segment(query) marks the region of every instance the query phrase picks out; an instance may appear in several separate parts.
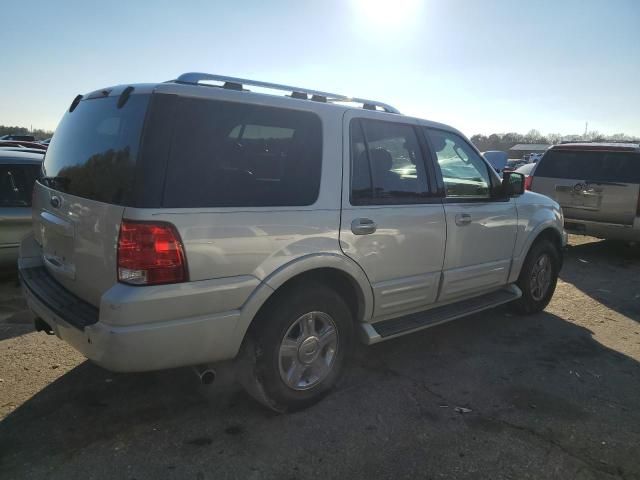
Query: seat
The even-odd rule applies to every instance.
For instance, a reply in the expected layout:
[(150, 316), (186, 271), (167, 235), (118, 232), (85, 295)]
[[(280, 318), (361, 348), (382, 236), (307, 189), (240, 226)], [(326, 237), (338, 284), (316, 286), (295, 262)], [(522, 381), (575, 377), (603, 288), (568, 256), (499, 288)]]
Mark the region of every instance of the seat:
[(393, 165), (393, 160), (391, 155), (385, 148), (376, 148), (370, 151), (371, 164), (373, 168), (374, 180), (377, 189), (385, 191), (404, 191), (403, 184), (400, 175), (392, 171)]

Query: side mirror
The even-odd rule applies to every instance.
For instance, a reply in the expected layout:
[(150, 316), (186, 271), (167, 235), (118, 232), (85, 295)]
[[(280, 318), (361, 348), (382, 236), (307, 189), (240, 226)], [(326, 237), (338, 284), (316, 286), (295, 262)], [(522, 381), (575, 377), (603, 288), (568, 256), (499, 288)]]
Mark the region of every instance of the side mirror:
[(504, 172), (503, 175), (502, 188), (503, 186), (503, 193), (507, 196), (511, 197), (524, 194), (525, 188), (525, 177), (523, 174), (515, 172)]

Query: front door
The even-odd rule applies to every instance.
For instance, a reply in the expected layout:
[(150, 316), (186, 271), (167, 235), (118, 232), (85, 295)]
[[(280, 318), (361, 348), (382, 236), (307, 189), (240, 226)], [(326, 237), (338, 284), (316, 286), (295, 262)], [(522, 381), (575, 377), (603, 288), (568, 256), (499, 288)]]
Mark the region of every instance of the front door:
[(514, 200), (493, 193), (498, 182), (489, 165), (461, 136), (449, 131), (427, 128), (425, 130), (442, 176), (445, 194), (444, 203), (447, 228), (446, 253), (443, 269), (443, 281), (438, 301), (446, 302), (498, 288), (507, 282), (517, 231), (517, 214)]
[(429, 178), (425, 161), (426, 144), (421, 139), (417, 126), (400, 117), (396, 120), (384, 121), (367, 118), (368, 112), (347, 112), (344, 119), (345, 145), (343, 199), (340, 240), (344, 253), (357, 262), (365, 272), (373, 288), (374, 300), (374, 320), (381, 320), (423, 309), (436, 300), (444, 255), (446, 232), (444, 209), (440, 198), (435, 195), (435, 178)]

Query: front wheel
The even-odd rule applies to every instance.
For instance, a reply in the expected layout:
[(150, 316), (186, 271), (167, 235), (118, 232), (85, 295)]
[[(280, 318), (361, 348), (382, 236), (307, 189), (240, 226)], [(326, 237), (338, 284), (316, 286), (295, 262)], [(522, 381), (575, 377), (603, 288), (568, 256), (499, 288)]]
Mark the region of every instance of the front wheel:
[(256, 318), (256, 325), (249, 333), (241, 354), (242, 369), (240, 373), (243, 386), (255, 398), (266, 406), (278, 412), (295, 411), (317, 402), (332, 389), (341, 374), (350, 345), (352, 333), (352, 322), (351, 313), (341, 296), (331, 289), (319, 284), (289, 289), (278, 296), (272, 304)]
[(522, 290), (522, 297), (511, 305), (520, 313), (525, 314), (536, 313), (543, 310), (551, 300), (555, 290), (560, 267), (560, 253), (554, 244), (546, 240), (541, 240), (533, 245), (526, 258), (517, 282), (518, 287)]

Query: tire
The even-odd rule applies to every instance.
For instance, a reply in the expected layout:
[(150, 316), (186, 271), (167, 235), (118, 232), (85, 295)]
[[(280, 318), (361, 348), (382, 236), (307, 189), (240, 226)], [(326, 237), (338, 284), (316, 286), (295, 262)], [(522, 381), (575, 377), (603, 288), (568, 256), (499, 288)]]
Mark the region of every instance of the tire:
[(315, 283), (288, 289), (279, 294), (255, 319), (243, 345), (239, 360), (239, 378), (247, 392), (262, 404), (275, 411), (282, 413), (299, 410), (315, 404), (331, 391), (339, 379), (350, 350), (353, 327), (352, 315), (343, 298), (330, 288)]
[[(532, 314), (542, 311), (549, 303), (554, 293), (556, 286), (561, 263), (561, 254), (553, 243), (547, 240), (538, 240), (532, 247), (528, 253), (520, 273), (517, 283), (518, 287), (522, 290), (522, 297), (511, 304), (515, 311), (522, 314)], [(540, 270), (546, 260), (548, 263), (548, 269)], [(544, 270), (544, 278), (539, 277)], [(536, 281), (541, 278), (541, 282)], [(545, 276), (548, 271), (548, 277)], [(544, 288), (542, 284), (546, 285)]]

